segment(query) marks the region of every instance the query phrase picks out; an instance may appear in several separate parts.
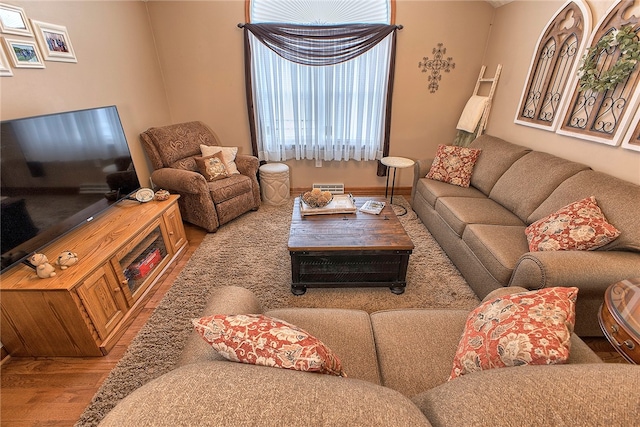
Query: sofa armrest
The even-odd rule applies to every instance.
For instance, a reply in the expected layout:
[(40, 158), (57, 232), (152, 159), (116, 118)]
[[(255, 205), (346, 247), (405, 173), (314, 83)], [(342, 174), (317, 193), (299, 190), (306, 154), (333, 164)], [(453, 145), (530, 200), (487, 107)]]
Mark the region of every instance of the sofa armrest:
[(178, 193), (198, 194), (207, 193), (208, 189), (204, 176), (196, 172), (186, 170), (170, 168), (162, 168), (152, 172), (151, 178), (155, 186), (170, 191)]
[(540, 289), (545, 287), (562, 286), (574, 286), (579, 288), (581, 295), (590, 294), (602, 295), (607, 286), (621, 280), (633, 277), (640, 277), (640, 253), (620, 251), (542, 251), (540, 252), (528, 252), (520, 258), (514, 269), (509, 286), (519, 286), (529, 289)]
[(429, 171), (433, 162), (434, 158), (430, 158), (426, 159), (420, 159), (415, 162), (414, 167), (414, 173), (411, 198), (411, 203), (413, 203), (413, 199), (416, 191), (417, 183), (420, 178), (424, 178)]
[(256, 177), (259, 167), (259, 161), (257, 157), (248, 155), (237, 155), (235, 161), (239, 172), (243, 175), (251, 177)]
[(411, 398), (434, 426), (505, 426), (538, 425), (570, 426), (574, 425), (595, 426), (619, 426), (636, 425), (640, 415), (637, 386), (637, 366), (612, 363), (597, 363), (593, 364), (538, 366), (525, 366), (493, 369), (462, 376)]

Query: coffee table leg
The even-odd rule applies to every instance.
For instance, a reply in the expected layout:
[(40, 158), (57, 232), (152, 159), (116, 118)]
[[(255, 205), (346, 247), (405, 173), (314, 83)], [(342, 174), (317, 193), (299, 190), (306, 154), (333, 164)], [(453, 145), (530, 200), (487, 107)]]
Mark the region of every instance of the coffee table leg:
[(405, 290), (406, 284), (398, 284), (390, 287), (391, 292), (394, 294), (398, 295), (403, 294)]
[(303, 295), (305, 294), (307, 289), (306, 286), (304, 286), (292, 284), (291, 287), (291, 291), (294, 295), (299, 296)]

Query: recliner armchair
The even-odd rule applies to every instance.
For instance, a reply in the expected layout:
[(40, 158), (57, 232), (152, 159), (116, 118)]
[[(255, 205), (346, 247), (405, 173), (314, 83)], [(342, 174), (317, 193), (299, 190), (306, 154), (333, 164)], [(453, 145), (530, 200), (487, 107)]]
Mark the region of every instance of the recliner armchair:
[(140, 134), (142, 144), (154, 169), (150, 177), (155, 185), (181, 196), (178, 201), (182, 217), (185, 221), (201, 227), (213, 233), (222, 225), (251, 210), (257, 210), (260, 205), (260, 191), (257, 176), (259, 162), (256, 157), (248, 155), (237, 155), (235, 160), (239, 173), (210, 183), (199, 173), (195, 158), (201, 156), (200, 145), (221, 146), (217, 137), (204, 123), (196, 121), (160, 127), (153, 127)]

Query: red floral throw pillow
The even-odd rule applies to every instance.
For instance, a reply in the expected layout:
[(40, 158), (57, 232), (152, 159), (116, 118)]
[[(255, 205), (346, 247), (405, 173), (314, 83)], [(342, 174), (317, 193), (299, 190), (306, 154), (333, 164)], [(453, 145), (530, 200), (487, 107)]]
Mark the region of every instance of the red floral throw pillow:
[(620, 231), (609, 223), (597, 203), (595, 197), (592, 196), (566, 206), (554, 213), (531, 224), (525, 229), (530, 251), (579, 250), (593, 250), (603, 246), (614, 240), (620, 235)]
[(481, 152), (480, 149), (446, 145), (439, 145), (434, 160), (426, 178), (444, 182), (463, 187), (469, 187), (472, 173), (475, 164)]
[(250, 314), (243, 315), (213, 315), (191, 320), (196, 330), (218, 353), (230, 361), (289, 369), (322, 373), (346, 377), (339, 359), (330, 349), (319, 340), (301, 329), (284, 321), (262, 315)]
[(483, 303), (469, 314), (455, 357), (449, 380), (472, 372), (496, 368), (526, 365), (562, 364), (568, 360), (570, 349), (570, 339), (575, 321), (575, 305), (578, 289), (574, 287), (553, 287), (539, 290), (512, 294)]

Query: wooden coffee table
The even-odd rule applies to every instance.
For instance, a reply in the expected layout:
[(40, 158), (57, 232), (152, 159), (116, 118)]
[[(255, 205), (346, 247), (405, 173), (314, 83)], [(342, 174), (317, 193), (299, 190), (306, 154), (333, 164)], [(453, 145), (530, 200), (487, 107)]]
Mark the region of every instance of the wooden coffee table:
[[(291, 256), (292, 276), (291, 292), (301, 296), (310, 287), (388, 287), (394, 294), (403, 294), (406, 284), (406, 275), (409, 257), (415, 247), (388, 202), (379, 216), (358, 211), (355, 213), (302, 216), (300, 210), (300, 198), (295, 198), (288, 247)], [(358, 208), (368, 200), (375, 200), (386, 202), (385, 198), (360, 197), (355, 200)]]

